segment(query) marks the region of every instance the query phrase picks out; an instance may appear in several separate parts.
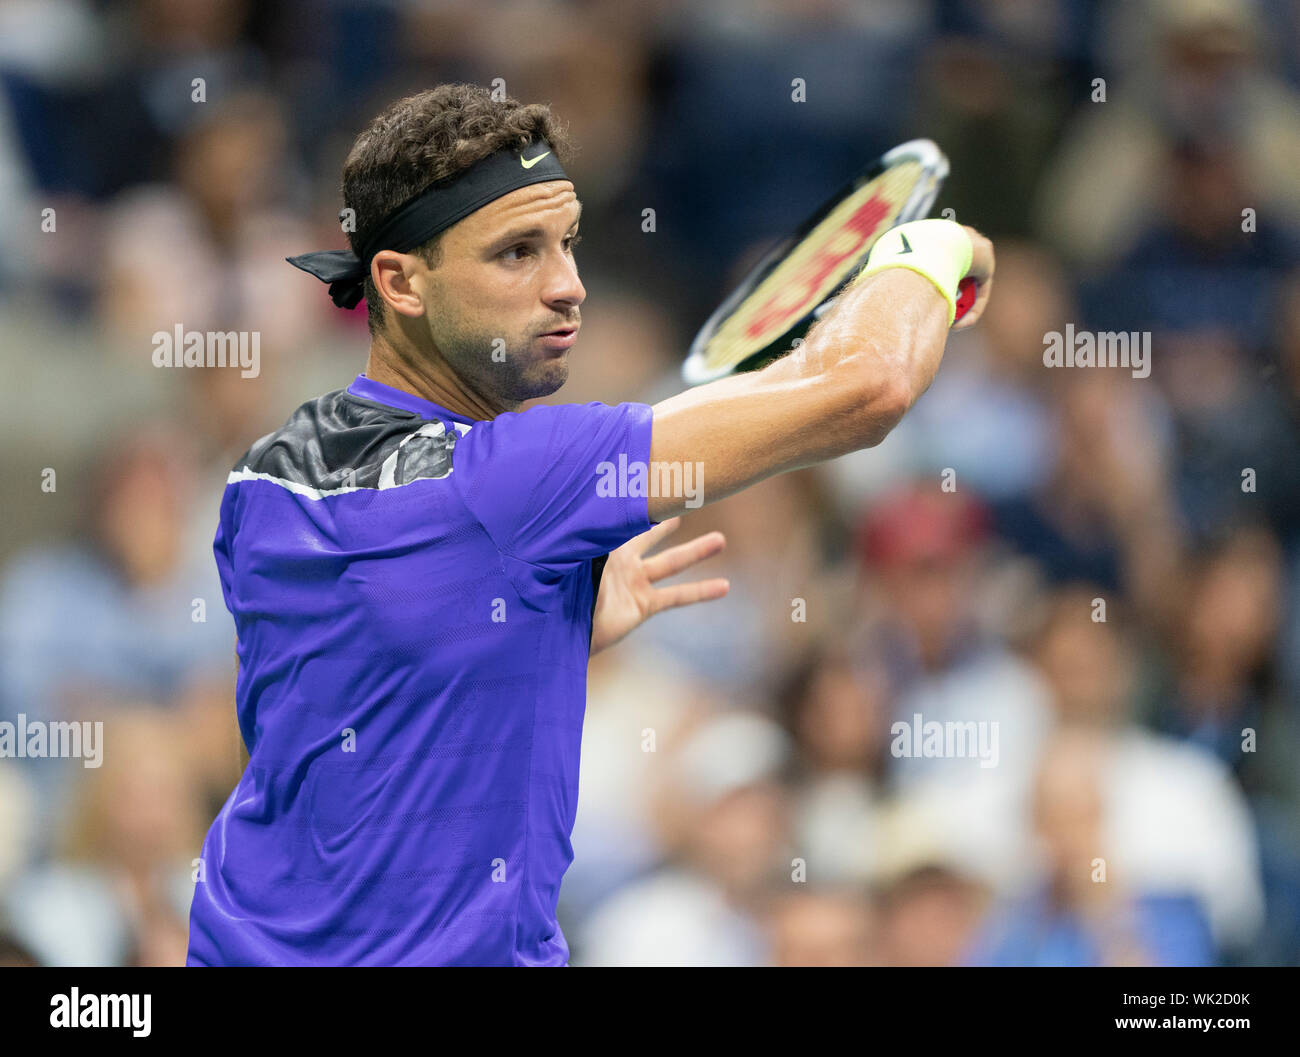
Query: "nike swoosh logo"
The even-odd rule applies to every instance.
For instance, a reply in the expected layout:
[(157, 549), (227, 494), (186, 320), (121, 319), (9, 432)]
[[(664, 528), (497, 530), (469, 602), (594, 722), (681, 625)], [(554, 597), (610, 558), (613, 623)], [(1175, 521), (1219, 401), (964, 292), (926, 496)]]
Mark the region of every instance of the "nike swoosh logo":
[(909, 253), (913, 252), (912, 248), (908, 242), (905, 234), (900, 233), (900, 239), (904, 248), (898, 251), (900, 255), (904, 253)]
[(520, 159), (522, 167), (525, 169), (529, 169), (539, 161), (551, 153), (552, 152), (548, 151), (534, 158), (526, 160), (521, 157)]

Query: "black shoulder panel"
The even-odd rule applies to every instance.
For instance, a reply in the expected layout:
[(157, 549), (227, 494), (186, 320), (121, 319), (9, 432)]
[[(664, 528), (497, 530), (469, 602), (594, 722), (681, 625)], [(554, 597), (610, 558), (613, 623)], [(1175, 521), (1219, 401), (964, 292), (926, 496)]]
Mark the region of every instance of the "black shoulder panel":
[(452, 453), (458, 434), (453, 423), (422, 419), (418, 414), (360, 398), (340, 388), (301, 405), (283, 426), (257, 441), (233, 467), (236, 472), (244, 469), (325, 492), (342, 488), (384, 488), (404, 484), (416, 479), (444, 477), (451, 472)]

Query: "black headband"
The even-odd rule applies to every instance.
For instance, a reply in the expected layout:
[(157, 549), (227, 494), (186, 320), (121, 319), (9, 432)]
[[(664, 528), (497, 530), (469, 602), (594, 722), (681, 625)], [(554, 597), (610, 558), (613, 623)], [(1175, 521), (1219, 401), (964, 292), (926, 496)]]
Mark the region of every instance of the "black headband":
[(386, 217), (362, 242), (360, 256), (349, 250), (315, 252), (287, 258), (288, 262), (329, 284), (329, 295), (337, 306), (352, 309), (364, 297), (364, 285), (374, 256), (383, 249), (407, 252), (499, 197), (530, 184), (568, 178), (546, 140), (536, 141), (523, 149), (503, 149), (484, 158), (450, 180), (431, 186)]

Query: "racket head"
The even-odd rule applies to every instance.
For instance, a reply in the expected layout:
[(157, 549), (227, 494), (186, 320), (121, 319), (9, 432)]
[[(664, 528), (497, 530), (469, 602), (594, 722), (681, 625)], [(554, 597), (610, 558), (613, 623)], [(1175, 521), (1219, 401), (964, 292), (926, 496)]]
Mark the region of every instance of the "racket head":
[(758, 369), (790, 351), (795, 340), (802, 337), (862, 265), (879, 236), (894, 226), (927, 216), (948, 172), (948, 161), (936, 144), (928, 139), (916, 139), (893, 148), (845, 184), (794, 232), (763, 256), (708, 319), (694, 339), (681, 372), (688, 385), (703, 384), (739, 371)]

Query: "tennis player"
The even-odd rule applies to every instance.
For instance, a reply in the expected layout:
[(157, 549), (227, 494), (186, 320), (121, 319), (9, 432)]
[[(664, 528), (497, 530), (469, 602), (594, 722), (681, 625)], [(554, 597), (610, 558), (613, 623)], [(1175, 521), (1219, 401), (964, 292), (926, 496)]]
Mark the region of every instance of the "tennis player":
[(444, 85), (392, 104), (357, 139), (345, 163), (342, 190), (352, 250), (307, 254), (290, 261), (328, 283), (333, 302), (347, 308), (366, 298), (372, 339), (365, 370), (348, 386), (309, 401), (237, 461), (223, 494), (213, 550), (237, 636), (237, 715), (250, 762), (205, 838), (190, 919), (187, 965), (567, 965), (569, 948), (556, 920), (557, 898), (572, 852), (588, 659), (661, 609), (724, 596), (722, 579), (657, 589), (653, 583), (721, 550), (719, 533), (646, 557), (697, 501), (628, 471), (609, 489), (609, 466), (702, 465), (704, 502), (714, 502), (764, 478), (879, 443), (930, 382), (943, 355), (958, 281), (969, 274), (981, 282), (979, 300), (958, 326), (977, 320), (990, 292), (994, 258), (987, 239), (950, 221), (923, 220), (886, 233), (858, 278), (794, 353), (761, 370), (705, 384), (652, 407), (642, 403), (520, 406), (565, 384), (585, 296), (574, 257), (582, 206), (562, 166), (570, 145), (547, 107), (499, 100), (474, 85)]

